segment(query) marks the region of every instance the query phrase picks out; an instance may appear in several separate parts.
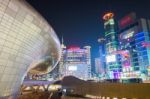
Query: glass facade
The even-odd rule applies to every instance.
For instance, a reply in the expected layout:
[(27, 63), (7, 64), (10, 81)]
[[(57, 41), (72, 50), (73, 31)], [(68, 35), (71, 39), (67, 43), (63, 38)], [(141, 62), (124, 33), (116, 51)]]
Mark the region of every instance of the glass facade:
[[(4, 97), (15, 96), (18, 91), (22, 82), (27, 71), (30, 71), (30, 73), (39, 73), (41, 74), (46, 73), (52, 70), (56, 65), (56, 64), (60, 58), (60, 44), (58, 39), (55, 33), (49, 24), (29, 5), (23, 0), (0, 0), (0, 98)], [(44, 63), (45, 61), (48, 65), (39, 65)]]
[(105, 22), (104, 23), (105, 35), (106, 43), (105, 41), (106, 45), (105, 43), (106, 49), (106, 58), (107, 72), (109, 76), (109, 78), (119, 78), (120, 74), (119, 76), (120, 72), (119, 69), (120, 69), (119, 65), (117, 61), (117, 57), (119, 57), (115, 54), (112, 54), (113, 52), (117, 50), (117, 41), (115, 29), (115, 23), (113, 17), (113, 13), (109, 13), (105, 14), (103, 18)]
[[(148, 76), (148, 66), (150, 65), (149, 54), (149, 47), (143, 46), (144, 41), (145, 42), (149, 42), (150, 41), (149, 37), (148, 33), (149, 35), (148, 25), (145, 19), (138, 19), (138, 20), (128, 24), (124, 29), (120, 29), (121, 32), (119, 37), (120, 47), (119, 49), (121, 50), (125, 50), (129, 52), (130, 57), (129, 57), (131, 64), (130, 62), (130, 66), (126, 67), (124, 66), (122, 67), (123, 71), (122, 74), (122, 78), (128, 78), (141, 77), (143, 75)], [(143, 79), (145, 79), (144, 77)]]

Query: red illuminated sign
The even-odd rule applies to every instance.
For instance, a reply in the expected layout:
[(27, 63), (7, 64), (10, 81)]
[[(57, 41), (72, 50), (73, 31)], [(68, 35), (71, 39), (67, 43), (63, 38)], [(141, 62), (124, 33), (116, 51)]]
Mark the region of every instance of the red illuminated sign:
[(145, 47), (150, 47), (150, 42), (142, 42), (142, 46)]
[(72, 45), (74, 46), (70, 46), (69, 45), (68, 50), (79, 50), (81, 48), (78, 46)]
[(119, 28), (121, 29), (127, 26), (127, 25), (131, 24), (135, 21), (136, 17), (135, 13), (133, 13), (129, 14), (129, 15), (124, 17), (124, 18), (119, 21)]
[(130, 16), (125, 17), (124, 19), (120, 21), (120, 26), (123, 27), (129, 24), (130, 23), (132, 23), (132, 20)]

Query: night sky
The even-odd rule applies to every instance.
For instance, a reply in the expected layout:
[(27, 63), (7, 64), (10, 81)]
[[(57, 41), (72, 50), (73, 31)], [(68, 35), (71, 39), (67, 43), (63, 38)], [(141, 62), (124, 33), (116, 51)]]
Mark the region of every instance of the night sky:
[(64, 43), (67, 45), (77, 45), (82, 47), (86, 45), (88, 45), (92, 46), (92, 60), (94, 57), (98, 57), (98, 45), (99, 45), (97, 41), (98, 38), (103, 36), (104, 33), (102, 16), (107, 12), (111, 12), (110, 11), (114, 13), (115, 17), (114, 17), (116, 21), (123, 17), (131, 12), (136, 12), (136, 13), (138, 17), (149, 18), (150, 20), (150, 1), (148, 0), (27, 0), (33, 7), (41, 13), (54, 29), (56, 32), (60, 40), (63, 35), (64, 39)]

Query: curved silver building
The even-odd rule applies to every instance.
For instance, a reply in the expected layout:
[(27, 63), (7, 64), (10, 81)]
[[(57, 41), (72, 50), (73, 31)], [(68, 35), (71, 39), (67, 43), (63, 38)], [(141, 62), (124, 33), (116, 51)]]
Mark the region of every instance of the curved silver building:
[(16, 95), (24, 78), (24, 77), (29, 70), (30, 73), (37, 74), (43, 74), (48, 72), (54, 69), (56, 65), (60, 58), (60, 44), (58, 39), (54, 31), (48, 23), (29, 5), (23, 0), (0, 0), (0, 98), (6, 98), (11, 97)]

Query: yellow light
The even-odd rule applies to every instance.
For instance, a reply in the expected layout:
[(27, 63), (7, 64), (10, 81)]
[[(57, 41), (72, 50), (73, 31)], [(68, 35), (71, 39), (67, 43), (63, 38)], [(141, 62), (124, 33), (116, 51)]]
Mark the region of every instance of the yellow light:
[(57, 84), (53, 85), (50, 85), (48, 89), (51, 91), (57, 91), (59, 88), (60, 90), (62, 86), (60, 85), (55, 85)]
[(31, 90), (31, 87), (28, 87), (23, 90)]
[(102, 99), (105, 99), (105, 97), (102, 97)]
[(115, 99), (119, 99), (116, 97), (112, 98)]
[(39, 90), (44, 91), (44, 89), (42, 85), (41, 87), (40, 85)]

